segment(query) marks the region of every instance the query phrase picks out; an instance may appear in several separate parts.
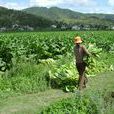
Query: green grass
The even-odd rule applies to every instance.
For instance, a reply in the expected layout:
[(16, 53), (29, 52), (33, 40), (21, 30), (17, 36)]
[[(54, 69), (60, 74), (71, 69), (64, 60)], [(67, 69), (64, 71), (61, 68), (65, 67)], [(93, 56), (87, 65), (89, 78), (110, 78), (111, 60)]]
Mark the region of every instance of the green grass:
[[(54, 73), (59, 74), (59, 76), (66, 76), (66, 70), (75, 71), (75, 66), (71, 65), (71, 70), (69, 64), (74, 60), (72, 56), (68, 57), (64, 57), (63, 54), (69, 54), (73, 53), (73, 38), (75, 35), (77, 33), (86, 41), (85, 44), (91, 42), (95, 42), (98, 47), (102, 47), (105, 52), (100, 56), (103, 58), (98, 60), (104, 64), (98, 64), (98, 66), (94, 67), (94, 71), (92, 71), (92, 75), (101, 72), (110, 71), (110, 67), (114, 62), (114, 54), (110, 54), (108, 50), (114, 51), (113, 46), (113, 37), (114, 31), (108, 32), (94, 32), (94, 34), (87, 32), (59, 32), (34, 33), (27, 33), (19, 34), (21, 33), (7, 34), (1, 34), (1, 54), (2, 56), (0, 58), (4, 58), (9, 62), (8, 58), (12, 60), (13, 66), (12, 68), (4, 73), (0, 71), (0, 114), (9, 113), (26, 114), (30, 113), (31, 114), (37, 113), (44, 108), (57, 103), (54, 102), (61, 100), (62, 98), (73, 97), (75, 96), (75, 93), (65, 93), (60, 90), (51, 90), (51, 85), (49, 77), (49, 70), (52, 70), (52, 68), (55, 68)], [(99, 114), (108, 114), (113, 113), (114, 102), (110, 92), (114, 91), (114, 72), (109, 73), (105, 73), (101, 74), (97, 77), (90, 77), (87, 89), (83, 90), (81, 95), (90, 97), (94, 102), (99, 110)], [(60, 61), (57, 61), (57, 65), (54, 67), (50, 65), (47, 60), (41, 64), (37, 64), (43, 59), (50, 58), (48, 57), (52, 57), (55, 59), (60, 59)], [(13, 54), (15, 56), (11, 59), (9, 54)], [(62, 59), (60, 56), (57, 55), (62, 55)], [(56, 85), (58, 84), (53, 83)]]
[(72, 95), (72, 93), (66, 94), (68, 93), (65, 93), (61, 90), (55, 90), (51, 89), (53, 90), (48, 90), (44, 92), (40, 92), (36, 94), (28, 94), (15, 97), (10, 97), (6, 99), (3, 100), (0, 105), (0, 114), (8, 113), (9, 114), (26, 114), (30, 113), (28, 114), (33, 114), (39, 112), (41, 108), (48, 106), (53, 102), (55, 102), (59, 100), (64, 98), (71, 97)]
[[(43, 111), (44, 113), (49, 114), (53, 112), (55, 114), (61, 113), (62, 111), (62, 114), (67, 114), (65, 113), (72, 114), (109, 114), (113, 112), (114, 106), (114, 98), (112, 98), (111, 93), (114, 92), (114, 80), (113, 75), (114, 77), (114, 72), (109, 72), (111, 73), (106, 72), (108, 73), (99, 74), (99, 76), (91, 78), (89, 78), (89, 80), (88, 87), (82, 91), (81, 90), (81, 94), (76, 94), (78, 95), (82, 95), (79, 97), (75, 96), (75, 93), (74, 96), (72, 98), (65, 100), (60, 101), (55, 103), (48, 107)], [(89, 110), (88, 108), (89, 106)]]
[[(70, 97), (71, 98), (75, 96), (77, 94), (73, 93), (65, 93), (61, 90), (53, 90), (51, 89), (44, 92), (40, 92), (35, 94), (27, 94), (13, 97), (9, 97), (5, 99), (1, 100), (0, 105), (0, 114), (36, 114), (42, 110), (43, 108), (48, 107), (51, 105), (55, 104), (57, 102), (62, 100), (62, 99)], [(109, 72), (111, 73), (106, 72), (108, 73), (103, 73), (98, 76), (89, 78), (89, 82), (88, 83), (87, 88), (82, 91), (82, 96), (88, 96), (93, 100), (96, 105), (98, 110), (99, 110), (99, 114), (113, 114), (114, 104), (114, 98), (111, 97), (111, 92), (114, 91), (114, 80), (113, 75), (114, 77), (114, 72)]]
[(105, 72), (107, 73), (103, 73), (96, 77), (90, 78), (89, 81), (87, 89), (84, 90), (84, 94), (87, 94), (94, 99), (95, 103), (96, 103), (98, 108), (100, 112), (98, 113), (103, 114), (110, 114), (111, 110), (113, 110), (114, 108), (114, 98), (111, 97), (111, 92), (114, 92), (114, 80), (113, 75), (114, 77), (114, 72), (109, 72), (111, 73)]
[(6, 92), (13, 93), (11, 92), (18, 93), (24, 93), (22, 94), (29, 93), (35, 93), (41, 91), (45, 91), (45, 90), (50, 88), (48, 77), (48, 74), (49, 66), (42, 64), (37, 65), (32, 63), (26, 62), (25, 64), (24, 62), (22, 63), (23, 62), (19, 63), (13, 66), (13, 68), (11, 70), (7, 71), (2, 75), (0, 77), (0, 92)]

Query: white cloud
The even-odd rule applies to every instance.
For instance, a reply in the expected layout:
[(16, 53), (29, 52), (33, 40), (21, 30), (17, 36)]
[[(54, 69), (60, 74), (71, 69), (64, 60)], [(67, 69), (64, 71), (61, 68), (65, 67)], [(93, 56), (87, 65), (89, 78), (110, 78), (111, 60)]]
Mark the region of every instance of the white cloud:
[(64, 1), (62, 0), (30, 0), (30, 6), (36, 6), (49, 7), (58, 5), (62, 3)]
[(92, 0), (69, 0), (70, 3), (75, 4), (82, 5), (83, 6), (87, 6), (91, 4), (92, 6), (93, 2)]
[(8, 2), (4, 4), (1, 4), (1, 6), (11, 9), (19, 9), (17, 10), (25, 8), (24, 4), (23, 6), (17, 3), (13, 2)]
[(78, 5), (82, 6), (80, 5), (84, 6), (93, 5), (94, 4), (95, 6), (96, 2), (92, 0), (30, 0), (30, 6), (34, 6), (32, 5), (37, 6), (49, 7), (54, 6), (58, 6), (62, 5), (62, 6), (66, 5), (70, 5), (68, 4), (75, 6), (73, 5)]
[(108, 0), (108, 4), (111, 6), (114, 6), (114, 0)]
[(77, 7), (84, 7), (82, 8), (90, 6), (89, 7), (95, 6), (96, 2), (93, 0), (28, 0), (29, 2), (30, 3), (23, 4), (23, 2), (17, 3), (19, 2), (13, 1), (15, 2), (5, 2), (5, 1), (0, 3), (1, 6), (6, 7), (12, 9), (23, 9), (28, 7), (37, 6), (46, 7), (50, 7), (55, 6), (63, 8), (68, 8), (73, 10), (74, 8), (76, 11)]
[(111, 8), (103, 7), (96, 7), (92, 8), (87, 8), (89, 9), (85, 12), (86, 14), (88, 10), (88, 13), (98, 13), (109, 14), (113, 14), (113, 10)]
[(89, 12), (92, 13), (107, 13), (105, 11), (99, 8), (94, 8)]

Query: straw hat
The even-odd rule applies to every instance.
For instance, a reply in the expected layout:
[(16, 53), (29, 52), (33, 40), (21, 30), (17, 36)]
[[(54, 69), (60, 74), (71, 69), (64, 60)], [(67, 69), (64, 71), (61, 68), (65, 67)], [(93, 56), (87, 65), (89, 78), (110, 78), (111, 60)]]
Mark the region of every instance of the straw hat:
[(78, 36), (74, 38), (74, 43), (82, 43), (82, 40), (80, 36)]

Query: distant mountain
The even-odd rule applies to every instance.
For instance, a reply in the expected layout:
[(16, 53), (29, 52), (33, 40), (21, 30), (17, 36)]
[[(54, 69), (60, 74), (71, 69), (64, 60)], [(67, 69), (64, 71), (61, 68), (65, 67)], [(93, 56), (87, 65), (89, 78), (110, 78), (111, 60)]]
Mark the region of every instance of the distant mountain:
[(96, 17), (102, 19), (110, 20), (110, 21), (114, 22), (114, 14), (98, 14), (92, 13), (94, 14), (86, 14), (90, 17)]
[(50, 26), (54, 23), (53, 22), (49, 20), (42, 17), (36, 16), (37, 15), (28, 14), (25, 12), (15, 10), (9, 9), (2, 7), (0, 7), (0, 28), (1, 28), (5, 27), (3, 28), (14, 29), (19, 29), (17, 28), (24, 29), (32, 29), (41, 28), (45, 28)]
[(77, 12), (67, 9), (63, 9), (56, 7), (47, 8), (45, 7), (33, 7), (22, 10), (17, 10), (9, 9), (2, 7), (0, 7), (0, 31), (19, 30), (19, 31), (30, 30), (45, 30), (43, 29), (49, 30), (53, 30), (51, 29), (58, 30), (96, 30), (103, 30), (114, 29), (114, 15), (112, 14), (88, 14)]
[(82, 13), (74, 12), (70, 10), (66, 9), (61, 9), (57, 7), (45, 8), (47, 7), (33, 7), (29, 8), (22, 10), (25, 11), (25, 12), (40, 16), (53, 20), (61, 20), (66, 18), (73, 19), (78, 18), (83, 15)]
[(52, 20), (60, 21), (64, 22), (68, 24), (75, 24), (73, 23), (80, 24), (100, 24), (107, 25), (111, 24), (109, 25), (114, 25), (114, 15), (112, 14), (88, 14), (77, 12), (67, 9), (63, 9), (56, 7), (47, 8), (45, 7), (31, 7), (29, 8), (23, 10), (23, 11), (28, 13), (31, 14), (39, 16)]

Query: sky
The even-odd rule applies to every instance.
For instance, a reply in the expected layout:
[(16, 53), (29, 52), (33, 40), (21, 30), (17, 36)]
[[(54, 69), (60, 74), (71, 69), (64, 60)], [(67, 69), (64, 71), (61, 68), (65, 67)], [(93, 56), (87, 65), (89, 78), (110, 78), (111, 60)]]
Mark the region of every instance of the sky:
[(69, 9), (79, 12), (86, 13), (99, 13), (114, 14), (114, 0), (0, 0), (0, 6), (6, 7), (10, 9), (15, 9), (19, 10), (24, 9), (30, 7), (36, 6), (45, 7), (58, 7), (62, 8)]

